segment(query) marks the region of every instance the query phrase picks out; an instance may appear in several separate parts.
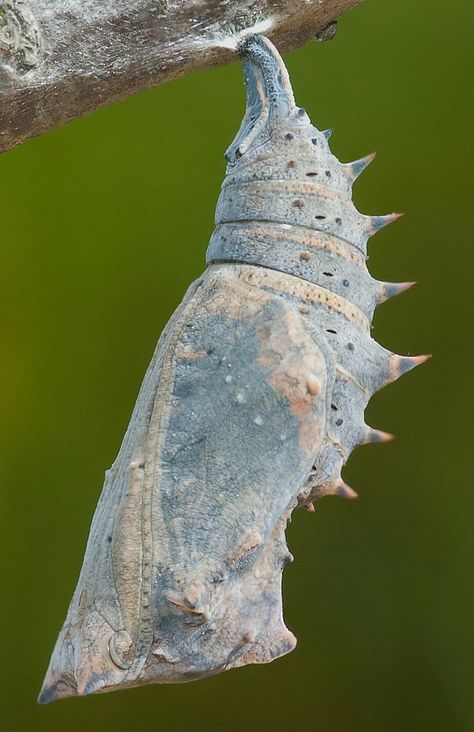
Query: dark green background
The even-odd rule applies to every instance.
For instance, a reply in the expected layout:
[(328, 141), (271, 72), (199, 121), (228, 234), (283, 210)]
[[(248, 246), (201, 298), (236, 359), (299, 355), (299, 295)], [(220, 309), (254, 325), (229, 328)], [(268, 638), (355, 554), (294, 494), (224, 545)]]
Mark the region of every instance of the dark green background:
[(185, 731), (314, 729), (323, 732), (473, 730), (472, 454), (473, 269), (470, 110), (473, 64), (468, 53), (472, 35), (471, 1), (371, 0), (341, 20), (336, 40), (325, 44), (312, 43), (286, 57), (297, 98), (320, 128), (335, 127), (332, 150), (345, 161), (377, 149), (379, 157), (355, 187), (356, 204), (364, 212), (406, 211), (406, 218), (371, 240), (369, 265), (374, 276), (391, 280), (419, 279), (419, 287), (379, 308), (373, 333), (384, 345), (400, 353), (434, 353), (433, 360), (377, 395), (368, 407), (368, 422), (399, 435), (397, 442), (358, 449), (345, 470), (345, 479), (360, 492), (359, 502), (323, 499), (314, 515), (297, 512), (287, 534), (296, 562), (284, 572), (286, 620), (300, 641), (294, 653), (268, 666), (251, 667), (182, 686), (154, 686), (38, 707), (35, 699), (78, 575), (89, 525), (107, 467), (115, 456), (146, 366), (161, 330), (189, 283), (201, 273), (224, 167), (223, 152), (240, 123), (245, 98), (239, 64), (197, 74), (140, 95), (21, 146), (0, 158), (1, 492), (1, 719), (7, 730), (158, 730)]

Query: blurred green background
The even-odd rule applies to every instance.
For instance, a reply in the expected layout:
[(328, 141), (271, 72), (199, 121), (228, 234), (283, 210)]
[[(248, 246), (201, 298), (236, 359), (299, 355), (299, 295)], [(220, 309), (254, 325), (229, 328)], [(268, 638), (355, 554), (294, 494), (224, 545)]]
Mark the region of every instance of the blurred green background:
[(378, 394), (369, 405), (367, 422), (399, 435), (396, 442), (355, 451), (344, 477), (361, 494), (358, 503), (324, 498), (313, 515), (297, 511), (287, 537), (297, 561), (284, 572), (286, 622), (300, 641), (295, 652), (268, 666), (249, 667), (196, 683), (177, 686), (154, 686), (38, 707), (35, 700), (77, 579), (88, 530), (103, 478), (118, 449), (144, 372), (160, 332), (188, 286), (201, 272), (224, 168), (223, 153), (239, 125), (245, 103), (240, 64), (200, 73), (147, 92), (21, 146), (0, 158), (1, 491), (1, 718), (6, 730), (189, 730), (205, 731), (318, 729), (322, 732), (442, 731), (474, 730), (473, 624), (472, 379), (473, 347), (472, 164), (469, 110), (472, 68), (472, 2), (371, 0), (342, 19), (334, 42), (309, 45), (286, 56), (296, 95), (319, 128), (334, 127), (332, 150), (345, 161), (377, 149), (379, 157), (354, 188), (356, 203), (364, 213), (407, 212), (403, 220), (372, 239), (369, 265), (374, 276), (391, 280), (418, 279), (420, 286), (382, 306), (376, 314), (374, 336), (398, 353), (434, 353), (434, 360)]

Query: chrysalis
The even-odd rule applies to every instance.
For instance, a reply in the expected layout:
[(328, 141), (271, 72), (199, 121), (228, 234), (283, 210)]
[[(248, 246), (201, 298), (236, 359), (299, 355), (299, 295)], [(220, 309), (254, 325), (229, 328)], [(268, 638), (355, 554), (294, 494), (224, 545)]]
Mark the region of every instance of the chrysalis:
[(117, 459), (108, 473), (93, 521), (78, 585), (51, 659), (40, 702), (155, 682), (183, 682), (251, 663), (266, 663), (294, 649), (295, 639), (282, 620), (281, 571), (290, 558), (285, 541), (285, 524), (296, 505), (312, 509), (312, 501), (325, 494), (356, 495), (341, 479), (341, 468), (356, 445), (389, 437), (364, 424), (364, 410), (372, 394), (427, 358), (392, 355), (369, 336), (374, 306), (409, 285), (380, 283), (371, 277), (365, 265), (367, 239), (397, 216), (361, 216), (352, 203), (350, 187), (372, 157), (343, 165), (329, 152), (328, 133), (315, 129), (304, 110), (296, 106), (286, 68), (273, 45), (263, 36), (251, 35), (240, 44), (247, 89), (247, 109), (241, 128), (226, 154), (228, 166), (217, 207), (215, 228), (207, 253), (207, 270), (190, 288), (160, 338)]

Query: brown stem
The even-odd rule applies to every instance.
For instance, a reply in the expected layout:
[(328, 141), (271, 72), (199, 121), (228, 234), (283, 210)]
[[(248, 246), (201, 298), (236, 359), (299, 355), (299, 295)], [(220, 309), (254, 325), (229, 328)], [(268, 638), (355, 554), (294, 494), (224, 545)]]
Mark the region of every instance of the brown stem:
[(314, 36), (325, 35), (324, 31), (338, 16), (361, 0), (128, 0), (0, 0), (0, 150), (6, 150), (30, 138), (48, 131), (66, 122), (141, 90), (198, 69), (229, 62), (235, 58), (233, 50), (216, 45), (216, 39), (234, 31), (238, 32), (264, 20), (274, 19), (268, 36), (284, 51), (297, 47)]

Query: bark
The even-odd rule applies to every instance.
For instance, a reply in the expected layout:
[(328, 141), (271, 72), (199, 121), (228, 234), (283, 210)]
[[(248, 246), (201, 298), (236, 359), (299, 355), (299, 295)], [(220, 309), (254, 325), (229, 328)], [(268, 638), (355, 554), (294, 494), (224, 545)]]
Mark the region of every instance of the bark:
[(314, 36), (330, 37), (333, 20), (360, 0), (134, 0), (0, 0), (0, 150), (6, 150), (27, 139), (53, 129), (57, 126), (141, 90), (195, 70), (232, 61), (236, 56), (228, 38), (254, 26), (263, 29), (282, 51), (291, 50)]

